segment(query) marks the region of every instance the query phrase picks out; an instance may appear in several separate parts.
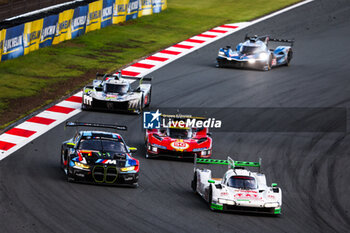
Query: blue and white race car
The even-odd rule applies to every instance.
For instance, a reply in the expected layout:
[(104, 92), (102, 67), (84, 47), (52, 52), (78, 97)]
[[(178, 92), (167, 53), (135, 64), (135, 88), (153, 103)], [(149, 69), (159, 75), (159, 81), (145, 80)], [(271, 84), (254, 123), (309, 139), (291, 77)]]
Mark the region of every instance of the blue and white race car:
[[(224, 67), (247, 68), (260, 69), (266, 71), (270, 70), (273, 67), (284, 65), (288, 67), (293, 56), (292, 45), (293, 47), (294, 40), (276, 39), (271, 38), (268, 36), (254, 36), (250, 37), (246, 35), (245, 38), (245, 42), (237, 44), (236, 50), (234, 50), (229, 46), (219, 49), (217, 60), (217, 67)], [(269, 42), (276, 42), (289, 43), (289, 46), (278, 46), (275, 48), (269, 48)]]

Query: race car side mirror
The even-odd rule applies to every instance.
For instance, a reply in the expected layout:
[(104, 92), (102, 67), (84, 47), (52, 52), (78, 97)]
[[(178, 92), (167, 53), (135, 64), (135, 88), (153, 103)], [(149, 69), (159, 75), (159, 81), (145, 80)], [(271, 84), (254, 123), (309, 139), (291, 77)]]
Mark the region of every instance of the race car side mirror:
[(208, 183), (215, 183), (215, 181), (211, 179), (210, 180), (209, 178)]
[(137, 150), (137, 148), (133, 147), (129, 147), (129, 151), (132, 153), (135, 153)]
[(66, 144), (68, 148), (74, 148), (76, 144), (74, 143), (68, 143)]

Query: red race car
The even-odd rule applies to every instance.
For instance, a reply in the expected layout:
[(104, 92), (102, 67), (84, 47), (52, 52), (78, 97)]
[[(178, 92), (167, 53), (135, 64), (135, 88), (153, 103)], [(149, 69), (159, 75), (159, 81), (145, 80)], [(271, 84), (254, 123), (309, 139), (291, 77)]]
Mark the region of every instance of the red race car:
[(147, 150), (146, 154), (146, 158), (151, 158), (161, 156), (177, 158), (192, 158), (196, 155), (202, 158), (209, 158), (212, 153), (212, 138), (210, 137), (209, 128), (196, 128), (180, 127), (176, 122), (181, 120), (183, 121), (187, 119), (172, 119), (173, 124), (166, 127), (162, 126), (158, 129), (146, 129), (145, 145)]

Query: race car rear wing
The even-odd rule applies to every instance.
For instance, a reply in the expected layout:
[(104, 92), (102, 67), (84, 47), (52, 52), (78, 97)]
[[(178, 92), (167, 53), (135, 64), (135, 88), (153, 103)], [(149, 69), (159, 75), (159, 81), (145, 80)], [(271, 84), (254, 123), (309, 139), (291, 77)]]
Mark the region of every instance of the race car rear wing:
[(120, 78), (127, 79), (140, 80), (140, 84), (143, 81), (152, 81), (152, 78), (150, 77), (137, 77), (131, 76), (121, 75), (121, 72), (116, 72), (118, 73), (113, 73), (101, 74), (97, 73), (96, 76), (97, 77), (103, 77), (102, 81), (104, 81), (108, 78), (112, 78), (111, 77), (119, 79)]
[(271, 38), (267, 35), (261, 36), (248, 36), (248, 33), (247, 35), (246, 33), (244, 41), (245, 40), (250, 40), (255, 41), (260, 40), (264, 42), (266, 44), (270, 41), (275, 42), (290, 43), (292, 47), (294, 43), (294, 40), (284, 39)]
[(259, 169), (259, 173), (260, 173), (261, 165), (261, 158), (259, 158), (259, 162), (240, 161), (235, 161), (231, 158), (228, 156), (227, 160), (212, 159), (198, 158), (197, 159), (197, 155), (195, 155), (194, 162), (194, 170), (195, 172), (197, 163), (200, 164), (211, 164), (224, 165), (228, 165), (228, 169), (233, 169), (245, 167), (256, 167)]
[(233, 169), (245, 167), (257, 167), (259, 170), (259, 174), (260, 172), (261, 166), (262, 160), (263, 159), (259, 158), (259, 162), (240, 161), (235, 161), (231, 158), (229, 156), (227, 160), (229, 164), (229, 169), (231, 168)]
[(276, 42), (290, 43), (291, 45), (292, 47), (294, 43), (294, 40), (285, 39), (281, 39), (269, 38), (269, 41)]
[(127, 126), (122, 125), (104, 124), (96, 123), (78, 122), (71, 122), (67, 121), (65, 125), (67, 127), (92, 127), (105, 128), (109, 128), (118, 130), (122, 130), (126, 131), (127, 130)]

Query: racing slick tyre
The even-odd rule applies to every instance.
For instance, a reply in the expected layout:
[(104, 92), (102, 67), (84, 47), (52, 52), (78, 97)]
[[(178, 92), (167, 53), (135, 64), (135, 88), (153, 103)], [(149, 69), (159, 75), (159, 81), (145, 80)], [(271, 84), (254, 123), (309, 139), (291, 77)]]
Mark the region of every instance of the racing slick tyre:
[(197, 187), (197, 173), (194, 173), (194, 175), (193, 179), (191, 183), (191, 187), (194, 192), (197, 193), (197, 189), (196, 191)]
[(70, 167), (69, 163), (70, 165), (70, 159), (68, 156), (67, 167), (67, 172), (66, 177), (67, 175), (67, 181), (70, 182), (74, 182), (74, 178), (72, 174), (70, 172), (69, 165)]
[(150, 91), (147, 96), (147, 103), (145, 103), (145, 107), (146, 107), (150, 106), (151, 100), (151, 95), (152, 89), (150, 89)]
[(285, 66), (290, 66), (290, 62), (293, 56), (293, 51), (290, 49), (288, 52), (287, 56), (287, 60)]
[(62, 146), (61, 148), (60, 163), (62, 170), (65, 170), (65, 165), (64, 164), (63, 157), (65, 152)]
[(216, 68), (222, 68), (223, 66), (222, 62), (218, 60), (217, 60), (216, 64)]
[(81, 109), (84, 110), (88, 110), (88, 108), (86, 104), (82, 104), (82, 105)]
[(270, 71), (272, 66), (272, 57), (270, 54), (268, 62), (264, 65), (263, 64), (262, 70), (265, 71)]
[(211, 184), (209, 188), (208, 203), (210, 210), (214, 211), (214, 209), (212, 207), (212, 187)]

